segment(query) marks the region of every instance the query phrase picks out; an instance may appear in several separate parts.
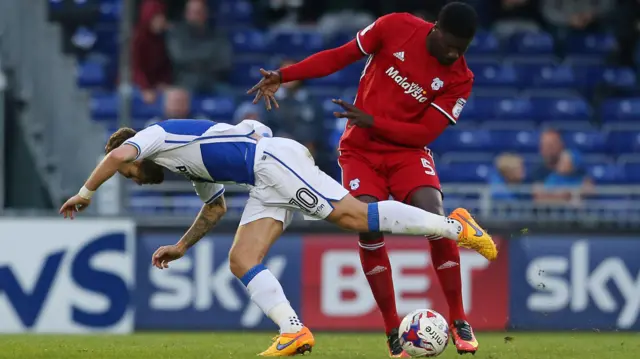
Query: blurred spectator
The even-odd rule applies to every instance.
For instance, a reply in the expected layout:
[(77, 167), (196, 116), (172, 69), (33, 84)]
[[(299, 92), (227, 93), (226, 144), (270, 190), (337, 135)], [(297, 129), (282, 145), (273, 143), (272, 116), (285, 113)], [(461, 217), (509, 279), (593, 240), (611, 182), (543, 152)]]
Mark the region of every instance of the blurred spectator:
[(489, 178), (489, 182), (492, 196), (493, 199), (500, 200), (511, 200), (519, 198), (517, 188), (514, 192), (514, 187), (522, 185), (525, 177), (525, 173), (524, 162), (521, 156), (516, 154), (506, 153), (498, 156), (495, 161), (495, 171), (493, 171)]
[(167, 22), (164, 14), (165, 8), (164, 3), (158, 0), (147, 0), (142, 3), (139, 20), (135, 30), (134, 37), (132, 43), (132, 60), (133, 82), (141, 88), (143, 100), (148, 103), (152, 103), (156, 101), (159, 91), (165, 86), (171, 82), (171, 64), (167, 54), (165, 42), (163, 34), (167, 27)]
[(231, 45), (225, 34), (209, 26), (208, 21), (208, 11), (206, 3), (202, 0), (188, 0), (185, 11), (185, 21), (169, 31), (167, 40), (170, 56), (174, 66), (175, 85), (187, 89), (192, 92), (223, 92), (227, 89), (224, 83), (232, 64), (232, 52)]
[(572, 194), (582, 191), (587, 192), (590, 188), (590, 181), (587, 177), (583, 167), (580, 154), (573, 150), (567, 151), (563, 141), (559, 132), (555, 130), (550, 129), (543, 132), (540, 141), (540, 154), (542, 158), (542, 162), (538, 168), (534, 171), (533, 178), (535, 183), (534, 194), (536, 201), (545, 202), (560, 202), (567, 201), (577, 198)]
[(528, 31), (535, 31), (539, 30), (540, 16), (538, 0), (499, 0), (497, 1), (489, 1), (492, 21), (494, 24), (494, 31), (501, 37), (507, 37), (515, 32)]
[(165, 92), (164, 105), (164, 114), (166, 119), (185, 119), (191, 117), (191, 100), (189, 92), (183, 89), (177, 88), (170, 88)]
[(323, 1), (314, 2), (319, 5), (323, 4), (324, 8), (318, 21), (318, 30), (324, 34), (330, 36), (336, 33), (354, 33), (371, 24), (378, 16), (382, 15), (382, 11), (378, 10), (379, 1), (349, 0), (325, 0)]
[(552, 28), (556, 34), (562, 36), (571, 30), (584, 31), (601, 30), (606, 19), (614, 8), (616, 0), (541, 0), (540, 5), (541, 11), (544, 19)]
[[(324, 132), (323, 119), (319, 116), (322, 112), (314, 100), (301, 81), (293, 81), (281, 85), (280, 89), (276, 94), (276, 98), (279, 104), (279, 109), (276, 111), (270, 111), (265, 114), (265, 123), (273, 130), (274, 136), (291, 138), (305, 145), (318, 161), (317, 155), (322, 156), (325, 145), (324, 141), (326, 137)], [(295, 63), (296, 61), (286, 60), (282, 62), (280, 67), (284, 67)]]
[(614, 24), (614, 29), (617, 40), (618, 46), (615, 60), (617, 64), (623, 66), (636, 67), (634, 58), (638, 40), (638, 33), (640, 30), (640, 1), (636, 0), (619, 0), (619, 3), (615, 10), (613, 16)]
[(558, 200), (562, 201), (567, 200), (578, 200), (584, 194), (591, 192), (592, 188), (592, 182), (585, 172), (583, 166), (581, 155), (577, 151), (571, 150), (566, 150), (562, 152), (554, 171), (545, 179), (543, 187), (545, 192), (550, 195), (545, 200)]
[(540, 138), (539, 151), (542, 161), (542, 162), (534, 171), (532, 177), (535, 183), (543, 183), (544, 181), (554, 170), (561, 155), (565, 148), (562, 138), (559, 132), (553, 129), (547, 129), (541, 134)]
[[(260, 9), (261, 14), (258, 18), (262, 26), (275, 25), (294, 25), (300, 22), (306, 22), (313, 19), (318, 16), (313, 14), (315, 1), (291, 0), (253, 0), (254, 4), (254, 8)], [(305, 13), (312, 16), (303, 19), (300, 12), (303, 6), (311, 9)]]

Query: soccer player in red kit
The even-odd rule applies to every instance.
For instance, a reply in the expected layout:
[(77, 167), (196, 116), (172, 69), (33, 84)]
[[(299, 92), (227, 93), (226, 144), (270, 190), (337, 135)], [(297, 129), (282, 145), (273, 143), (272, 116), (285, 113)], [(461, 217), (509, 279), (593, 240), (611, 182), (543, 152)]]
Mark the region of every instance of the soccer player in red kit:
[[(333, 100), (344, 109), (334, 115), (349, 120), (339, 146), (339, 163), (343, 172), (343, 185), (355, 196), (365, 202), (375, 202), (388, 199), (390, 195), (395, 199), (440, 215), (444, 215), (441, 187), (431, 153), (426, 147), (450, 125), (455, 125), (471, 92), (473, 77), (463, 56), (475, 34), (478, 16), (470, 5), (454, 1), (442, 9), (435, 24), (427, 22), (407, 13), (394, 13), (383, 16), (357, 34), (355, 39), (341, 47), (320, 52), (298, 63), (273, 71), (261, 70), (263, 78), (249, 93), (256, 93), (255, 104), (263, 96), (268, 110), (277, 105), (274, 95), (281, 83), (323, 77), (338, 71), (368, 55), (359, 85), (355, 106), (340, 100)], [(398, 337), (399, 318), (397, 312), (390, 264), (382, 233), (362, 233), (359, 240), (361, 263), (377, 303), (383, 315), (391, 357), (404, 356)], [(449, 306), (452, 338), (459, 353), (475, 353), (479, 345), (466, 318), (463, 307), (459, 252), (455, 242), (450, 240), (430, 241), (432, 261)]]

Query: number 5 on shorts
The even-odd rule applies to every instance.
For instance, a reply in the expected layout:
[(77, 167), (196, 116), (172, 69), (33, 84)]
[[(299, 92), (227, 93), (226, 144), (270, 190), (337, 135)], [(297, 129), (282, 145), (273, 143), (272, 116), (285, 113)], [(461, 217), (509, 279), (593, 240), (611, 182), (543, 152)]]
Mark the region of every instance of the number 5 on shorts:
[(425, 169), (425, 173), (428, 175), (432, 175), (430, 176), (436, 175), (435, 171), (433, 167), (426, 158), (421, 158), (422, 165)]

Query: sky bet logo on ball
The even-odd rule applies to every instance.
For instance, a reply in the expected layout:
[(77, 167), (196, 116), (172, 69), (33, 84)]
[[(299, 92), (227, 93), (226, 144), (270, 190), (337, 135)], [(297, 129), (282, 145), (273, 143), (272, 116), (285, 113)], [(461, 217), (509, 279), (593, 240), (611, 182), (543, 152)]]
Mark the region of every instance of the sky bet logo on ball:
[(133, 244), (134, 224), (127, 221), (111, 221), (78, 220), (74, 221), (21, 219), (0, 221), (0, 244), (3, 248), (0, 255), (0, 332), (10, 333), (31, 332), (77, 333), (96, 332), (129, 333), (133, 328), (133, 313), (130, 305), (130, 292), (133, 281)]

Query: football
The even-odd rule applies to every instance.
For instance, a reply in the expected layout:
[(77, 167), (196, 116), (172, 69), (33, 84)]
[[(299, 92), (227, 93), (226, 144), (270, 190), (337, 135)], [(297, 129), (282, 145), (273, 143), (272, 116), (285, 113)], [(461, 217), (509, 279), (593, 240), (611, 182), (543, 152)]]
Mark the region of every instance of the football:
[(434, 357), (443, 353), (448, 344), (449, 336), (449, 330), (447, 322), (442, 315), (435, 311), (430, 309), (420, 309), (412, 312), (405, 316), (400, 325), (399, 332), (399, 338), (406, 353), (412, 357)]

